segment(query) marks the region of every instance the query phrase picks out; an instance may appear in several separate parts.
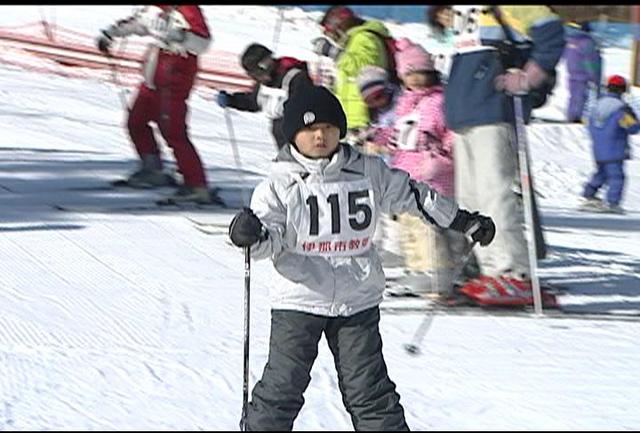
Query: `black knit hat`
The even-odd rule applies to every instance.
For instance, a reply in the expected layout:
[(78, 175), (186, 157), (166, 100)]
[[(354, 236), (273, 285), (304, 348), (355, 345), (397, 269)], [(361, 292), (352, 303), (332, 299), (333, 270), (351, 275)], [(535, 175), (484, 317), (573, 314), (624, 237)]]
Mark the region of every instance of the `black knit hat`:
[(340, 138), (345, 138), (347, 131), (347, 122), (345, 113), (338, 99), (326, 88), (322, 86), (309, 86), (295, 93), (285, 102), (282, 126), (282, 132), (289, 143), (294, 143), (295, 136), (298, 131), (315, 123), (328, 123), (337, 127), (340, 131)]
[(273, 53), (269, 48), (257, 43), (253, 43), (247, 47), (241, 57), (241, 64), (244, 69), (249, 73), (258, 72), (263, 72), (259, 65), (265, 58), (270, 57)]

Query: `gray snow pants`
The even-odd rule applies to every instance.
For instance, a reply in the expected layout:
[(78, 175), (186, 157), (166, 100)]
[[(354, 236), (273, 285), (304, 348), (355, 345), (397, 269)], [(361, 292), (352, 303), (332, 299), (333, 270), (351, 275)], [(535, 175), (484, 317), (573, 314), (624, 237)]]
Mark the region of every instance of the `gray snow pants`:
[(247, 414), (247, 430), (280, 431), (291, 431), (295, 420), (304, 402), (303, 394), (311, 380), (310, 371), (318, 353), (318, 344), (323, 331), (333, 355), (343, 402), (356, 430), (399, 431), (409, 431), (394, 383), (388, 376), (382, 353), (382, 342), (378, 327), (380, 316), (378, 306), (348, 317), (328, 317), (287, 310), (272, 310), (270, 342), (268, 360), (261, 379), (255, 384)]
[(455, 180), (456, 198), (461, 206), (470, 211), (477, 211), (493, 218), (496, 228), (496, 233), (493, 242), (485, 248), (478, 248), (476, 252), (482, 273), (489, 276), (509, 275), (518, 278), (530, 274), (527, 245), (524, 235), (524, 215), (512, 187), (517, 174), (518, 158), (511, 143), (512, 127), (506, 123), (475, 126), (456, 131), (454, 141)]

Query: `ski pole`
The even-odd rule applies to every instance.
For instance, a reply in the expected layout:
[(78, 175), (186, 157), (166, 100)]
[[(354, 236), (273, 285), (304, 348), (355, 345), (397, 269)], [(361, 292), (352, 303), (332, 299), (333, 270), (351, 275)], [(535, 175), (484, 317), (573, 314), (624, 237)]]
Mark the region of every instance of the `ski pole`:
[[(233, 154), (236, 166), (241, 176), (244, 180), (244, 173), (240, 159), (234, 132), (233, 125), (230, 113), (228, 107), (224, 107), (224, 114), (226, 122), (229, 140), (231, 144)], [(242, 192), (243, 204), (249, 207), (250, 199), (247, 195), (246, 189), (242, 187)], [(245, 184), (247, 182), (242, 182)]]
[(314, 84), (318, 86), (324, 85), (323, 83), (322, 74), (321, 57), (318, 53), (317, 57), (315, 73), (315, 82)]
[(245, 260), (244, 285), (244, 360), (243, 383), (243, 400), (240, 427), (241, 431), (246, 431), (246, 419), (248, 403), (249, 371), (249, 350), (250, 314), (250, 246), (246, 246), (244, 249)]
[[(106, 55), (111, 72), (113, 82), (119, 89), (118, 91), (122, 106), (125, 111), (130, 111), (127, 101), (124, 87), (120, 83), (117, 74), (116, 64), (114, 59), (111, 53), (107, 51)], [(120, 52), (124, 51), (124, 47), (126, 46), (126, 38), (121, 44), (119, 51)]]
[(275, 54), (278, 45), (281, 28), (283, 19), (283, 12), (282, 8), (278, 7), (278, 19), (275, 26), (274, 30), (274, 34), (272, 44), (272, 50)]
[(39, 9), (41, 17), (41, 24), (42, 24), (45, 35), (50, 42), (53, 42), (54, 40), (53, 34), (50, 26), (48, 21), (47, 21), (42, 5)]
[(541, 291), (537, 271), (536, 238), (535, 233), (533, 209), (533, 199), (531, 191), (528, 149), (521, 96), (517, 95), (513, 95), (515, 119), (516, 141), (520, 171), (522, 193), (523, 193), (524, 214), (525, 224), (529, 235), (527, 241), (532, 287), (535, 314), (540, 315), (543, 313)]
[[(420, 347), (422, 342), (434, 319), (436, 308), (430, 308), (412, 337), (412, 342), (404, 345), (406, 352), (412, 355), (416, 355), (420, 353)], [(453, 273), (452, 283), (456, 281), (472, 255), (473, 249), (477, 243), (477, 241), (472, 241), (466, 248), (460, 260), (459, 265), (454, 274)], [(470, 231), (474, 230), (473, 227)]]

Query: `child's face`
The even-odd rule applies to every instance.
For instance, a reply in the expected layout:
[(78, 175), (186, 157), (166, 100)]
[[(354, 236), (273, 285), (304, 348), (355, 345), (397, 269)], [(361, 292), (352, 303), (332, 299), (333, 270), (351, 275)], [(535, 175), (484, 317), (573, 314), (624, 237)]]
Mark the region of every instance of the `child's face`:
[(366, 99), (365, 97), (365, 102), (369, 108), (376, 109), (384, 108), (389, 105), (391, 99), (389, 93), (383, 89), (376, 91), (370, 95)]
[(319, 159), (329, 157), (338, 148), (340, 132), (339, 128), (328, 123), (314, 123), (308, 127), (301, 129), (294, 138), (297, 149), (306, 157), (314, 159)]
[(452, 27), (453, 23), (453, 11), (451, 7), (444, 7), (440, 10), (439, 10), (436, 16), (436, 20), (446, 29)]
[(416, 71), (405, 74), (402, 78), (403, 82), (406, 88), (410, 90), (416, 90), (421, 89), (426, 87), (427, 83), (427, 77), (425, 73)]

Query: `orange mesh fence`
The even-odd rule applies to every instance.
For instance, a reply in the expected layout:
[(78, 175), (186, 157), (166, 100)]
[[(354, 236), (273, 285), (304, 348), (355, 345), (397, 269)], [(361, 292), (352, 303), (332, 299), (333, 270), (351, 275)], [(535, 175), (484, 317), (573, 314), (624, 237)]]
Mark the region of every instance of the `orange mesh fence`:
[[(143, 55), (149, 43), (137, 37), (131, 37), (116, 45), (111, 60), (99, 52), (95, 45), (95, 37), (70, 29), (58, 26), (52, 27), (46, 20), (8, 27), (0, 27), (0, 43), (4, 49), (0, 56), (3, 64), (9, 64), (29, 70), (52, 73), (73, 77), (95, 77), (112, 81), (110, 68), (115, 67), (121, 85), (134, 86), (141, 81), (140, 73)], [(196, 88), (209, 87), (202, 90), (204, 94), (211, 95), (211, 89), (222, 88), (232, 91), (241, 91), (250, 89), (253, 83), (251, 79), (243, 72), (238, 59), (238, 54), (219, 50), (210, 50), (200, 56), (200, 68), (196, 82)], [(19, 55), (26, 52), (51, 62), (32, 62)]]

